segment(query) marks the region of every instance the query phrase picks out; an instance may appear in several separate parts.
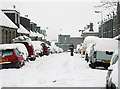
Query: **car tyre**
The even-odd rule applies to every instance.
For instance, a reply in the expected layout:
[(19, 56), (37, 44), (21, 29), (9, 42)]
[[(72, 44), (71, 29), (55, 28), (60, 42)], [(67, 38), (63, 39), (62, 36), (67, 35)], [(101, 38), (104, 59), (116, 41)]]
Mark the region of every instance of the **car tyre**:
[(111, 87), (111, 89), (116, 89), (115, 83), (114, 85), (112, 82)]
[(32, 61), (36, 61), (34, 60), (37, 58), (33, 57), (28, 60)]
[(93, 69), (97, 68), (96, 67), (95, 63), (90, 62), (89, 66)]
[(16, 66), (17, 68), (21, 68), (22, 67), (22, 63), (21, 62), (17, 62)]

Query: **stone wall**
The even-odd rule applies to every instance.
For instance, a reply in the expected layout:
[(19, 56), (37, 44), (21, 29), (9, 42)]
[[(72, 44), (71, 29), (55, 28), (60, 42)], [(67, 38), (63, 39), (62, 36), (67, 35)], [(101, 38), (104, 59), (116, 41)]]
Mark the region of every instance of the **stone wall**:
[(4, 27), (0, 27), (0, 43), (3, 44), (12, 43), (14, 38), (16, 37), (17, 30), (15, 29)]

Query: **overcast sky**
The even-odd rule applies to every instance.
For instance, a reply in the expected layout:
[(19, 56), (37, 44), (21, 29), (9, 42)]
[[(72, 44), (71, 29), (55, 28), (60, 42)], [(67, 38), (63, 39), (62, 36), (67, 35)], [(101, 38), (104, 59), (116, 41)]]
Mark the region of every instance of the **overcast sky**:
[[(15, 0), (9, 0), (3, 3), (2, 1), (2, 9), (6, 8), (7, 9), (11, 9), (12, 7), (12, 5), (16, 5), (16, 9), (20, 12), (21, 16), (28, 15), (28, 18), (32, 20), (31, 21), (36, 23), (39, 26), (44, 27), (42, 28), (48, 27), (47, 34), (47, 38), (50, 40), (57, 40), (57, 38), (58, 34), (62, 33), (63, 34), (70, 34), (72, 36), (79, 36), (80, 34), (78, 30), (83, 29), (84, 29), (85, 26), (91, 22), (93, 22), (95, 27), (97, 26), (96, 22), (100, 21), (100, 14), (96, 14), (94, 11), (97, 9), (93, 7), (97, 5), (100, 3), (99, 0), (73, 0), (75, 1), (70, 0), (66, 0), (62, 1), (58, 0), (54, 1), (54, 0), (49, 1), (45, 0), (39, 0), (41, 1), (34, 0), (30, 1), (26, 0), (22, 1), (20, 0), (16, 0), (16, 3)], [(96, 30), (97, 30), (97, 28), (93, 29)]]

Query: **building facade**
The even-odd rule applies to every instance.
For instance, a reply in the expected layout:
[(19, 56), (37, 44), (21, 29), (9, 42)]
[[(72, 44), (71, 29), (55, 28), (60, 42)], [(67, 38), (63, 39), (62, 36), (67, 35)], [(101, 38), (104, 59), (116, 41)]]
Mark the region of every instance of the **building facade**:
[(0, 24), (0, 44), (12, 43), (12, 41), (16, 36), (17, 30), (17, 26), (4, 14), (0, 9), (0, 21), (1, 19)]
[(14, 38), (16, 37), (17, 30), (13, 28), (6, 27), (0, 26), (0, 44), (3, 44), (12, 43)]
[(60, 35), (62, 34), (58, 35), (58, 43), (55, 44), (64, 50), (64, 51), (68, 51), (69, 49), (70, 44), (72, 43), (76, 49), (77, 45), (77, 44), (81, 44), (83, 42), (83, 38), (81, 37), (70, 37), (70, 35)]
[[(119, 1), (117, 5), (117, 9), (116, 16), (113, 11), (112, 16), (112, 18), (109, 18), (102, 23), (104, 24), (100, 24), (99, 29), (99, 37), (102, 38), (100, 37), (107, 38), (113, 38), (119, 35), (120, 33), (120, 6)], [(108, 16), (109, 16), (109, 15), (108, 14)]]

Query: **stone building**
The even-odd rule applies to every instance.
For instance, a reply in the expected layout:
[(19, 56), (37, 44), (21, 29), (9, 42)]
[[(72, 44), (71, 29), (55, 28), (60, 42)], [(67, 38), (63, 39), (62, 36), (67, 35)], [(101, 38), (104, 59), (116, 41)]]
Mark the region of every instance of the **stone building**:
[(60, 35), (62, 34), (58, 35), (58, 43), (55, 44), (57, 45), (65, 51), (69, 50), (69, 45), (72, 43), (76, 49), (77, 45), (77, 44), (81, 44), (83, 42), (83, 38), (81, 37), (70, 37), (70, 35)]
[(83, 37), (70, 37), (70, 43), (72, 43), (75, 47), (76, 48), (78, 44), (84, 43), (83, 42)]
[(5, 15), (0, 9), (0, 44), (12, 43), (12, 38), (13, 40), (16, 36), (17, 30), (18, 27)]
[[(120, 18), (119, 20), (120, 16), (120, 5), (118, 1), (117, 7), (116, 16), (114, 12), (113, 11), (112, 16), (113, 17), (109, 18), (102, 23), (104, 24), (100, 24), (99, 29), (99, 37), (103, 37), (102, 36), (105, 38), (112, 38), (118, 36), (120, 33)], [(109, 15), (108, 14), (108, 16), (109, 16)]]
[(88, 36), (95, 36), (99, 37), (99, 32), (89, 31), (84, 31), (82, 34), (83, 39)]
[(58, 34), (58, 43), (56, 43), (56, 45), (63, 49), (65, 51), (69, 50), (70, 40), (70, 35), (64, 35), (60, 34), (59, 36)]

